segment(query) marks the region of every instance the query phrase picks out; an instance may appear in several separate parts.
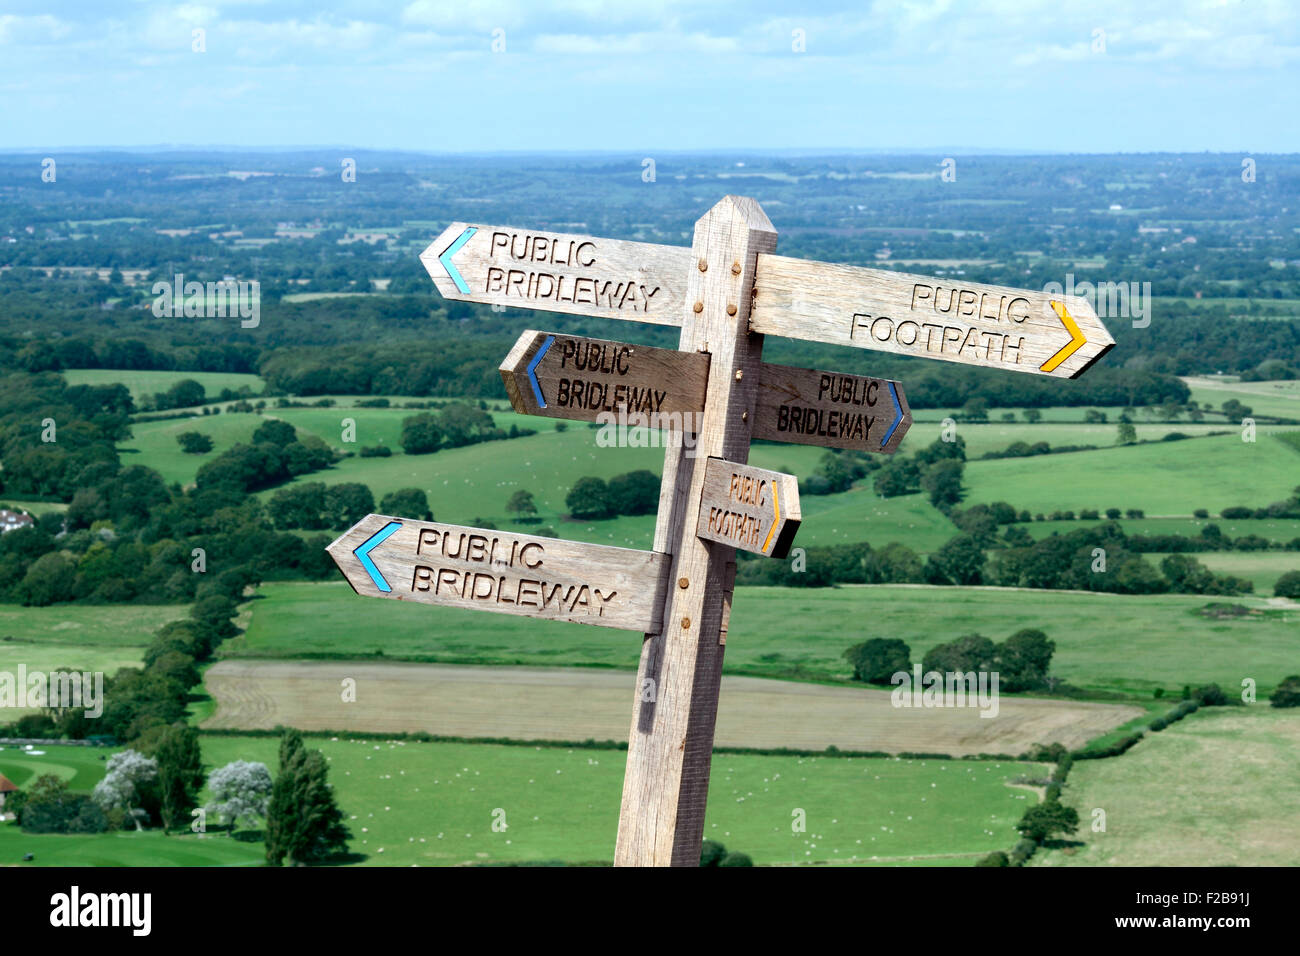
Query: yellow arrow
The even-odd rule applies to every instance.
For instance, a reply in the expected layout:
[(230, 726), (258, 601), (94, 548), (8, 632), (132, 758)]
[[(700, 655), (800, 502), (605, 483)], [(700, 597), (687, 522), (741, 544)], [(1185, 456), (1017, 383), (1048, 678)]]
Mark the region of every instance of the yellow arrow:
[(1043, 364), (1039, 369), (1044, 372), (1052, 372), (1088, 341), (1062, 303), (1051, 300), (1050, 304), (1065, 328), (1071, 334), (1071, 340)]
[(773, 481), (771, 485), (772, 496), (774, 513), (774, 517), (768, 534), (762, 547), (762, 553), (767, 553), (770, 547), (776, 529), (780, 522), (780, 512), (777, 491), (777, 482)]

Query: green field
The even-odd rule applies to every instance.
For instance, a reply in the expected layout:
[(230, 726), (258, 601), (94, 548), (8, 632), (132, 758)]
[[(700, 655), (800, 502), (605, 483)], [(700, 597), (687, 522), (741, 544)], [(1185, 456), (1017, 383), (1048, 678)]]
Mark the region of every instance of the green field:
[[(955, 433), (964, 440), (968, 459), (976, 459), (989, 452), (1002, 451), (1015, 442), (1035, 443), (1046, 442), (1053, 447), (1090, 445), (1101, 449), (1117, 445), (1118, 426), (1114, 415), (1107, 424), (1088, 424), (1081, 422), (1043, 422), (1031, 424), (1020, 421), (1015, 423), (991, 422), (978, 424), (958, 422)], [(1138, 421), (1134, 425), (1139, 441), (1159, 441), (1167, 434), (1176, 432), (1191, 436), (1205, 436), (1212, 432), (1230, 431), (1239, 436), (1240, 428), (1222, 423), (1145, 423)], [(941, 437), (942, 426), (939, 420), (914, 421), (901, 446), (904, 451), (914, 452)], [(1260, 425), (1256, 434), (1263, 434), (1276, 430), (1284, 430), (1287, 426)]]
[[(510, 520), (504, 506), (516, 489), (532, 491), (543, 522), (553, 524), (568, 510), (564, 500), (577, 478), (588, 475), (604, 478), (642, 468), (662, 473), (663, 448), (606, 448), (596, 445), (597, 431), (579, 425), (557, 434), (552, 427), (533, 436), (443, 450), (431, 455), (409, 456), (399, 453), (387, 458), (347, 458), (330, 470), (300, 477), (297, 481), (362, 482), (370, 488), (378, 502), (388, 491), (412, 486), (425, 490), (437, 519), (466, 525), (479, 516), (503, 525)], [(754, 447), (749, 458), (752, 464), (802, 475), (812, 474), (823, 450), (807, 446), (764, 445)], [(407, 410), (348, 410), (349, 416), (358, 418), (358, 446), (369, 442), (361, 436), (367, 419), (373, 436), (395, 435)], [(616, 522), (600, 522), (587, 528), (583, 538), (583, 523), (565, 523), (564, 536), (579, 539), (623, 543), (622, 535), (614, 535)], [(653, 518), (632, 519), (639, 532), (634, 543), (640, 547), (648, 546)], [(510, 414), (494, 414), (499, 424), (508, 427), (512, 418), (533, 428), (547, 420)], [(326, 412), (333, 431), (325, 440), (339, 443), (338, 410), (290, 410), (286, 412)], [(317, 424), (312, 415), (302, 419)]]
[[(63, 605), (41, 608), (0, 605), (0, 672), (16, 674), (20, 664), (29, 672), (61, 670), (100, 672), (109, 677), (122, 667), (140, 666), (143, 653), (155, 630), (167, 621), (186, 616), (188, 609), (182, 606), (142, 606), (120, 605), (96, 606)], [(30, 709), (0, 710), (0, 723), (7, 723), (27, 713)]]
[[(396, 865), (553, 859), (612, 860), (625, 760), (624, 752), (466, 744), (382, 743), (308, 739), (330, 759), (331, 778), (353, 833), (352, 850), (366, 855), (366, 864)], [(757, 863), (868, 862), (873, 855), (885, 861), (917, 856), (959, 854), (964, 862), (1014, 841), (1012, 829), (1033, 794), (1004, 785), (1009, 778), (1043, 772), (1037, 764), (715, 755), (704, 834), (750, 854)], [(274, 765), (277, 740), (264, 738), (204, 737), (205, 762), (216, 765), (235, 759), (256, 759)], [(791, 832), (791, 808), (807, 811), (807, 833)], [(493, 810), (504, 810), (507, 830), (492, 831)]]
[[(916, 661), (933, 645), (976, 632), (1000, 641), (1025, 626), (1042, 628), (1057, 645), (1052, 672), (1081, 687), (1149, 696), (1156, 687), (1175, 692), (1185, 684), (1217, 683), (1232, 688), (1250, 676), (1266, 689), (1297, 669), (1296, 636), (1300, 612), (1273, 611), (1242, 620), (1212, 620), (1196, 613), (1212, 599), (1182, 595), (1137, 596), (1001, 589), (882, 585), (809, 590), (739, 587), (729, 633), (726, 672), (760, 676), (842, 680), (849, 675), (842, 654), (851, 645), (878, 635), (906, 640)], [(261, 586), (246, 634), (225, 643), (219, 653), (226, 657), (383, 657), (451, 663), (601, 666), (636, 669), (641, 644), (637, 636), (583, 625), (360, 598), (342, 581), (320, 583), (274, 583)], [(1235, 599), (1256, 607), (1261, 600)]]
[[(1286, 543), (1300, 536), (1300, 519), (1257, 519), (1225, 520), (1218, 518), (1168, 517), (1164, 518), (1119, 519), (1118, 523), (1126, 534), (1174, 534), (1192, 537), (1197, 536), (1206, 525), (1217, 525), (1223, 534), (1234, 539), (1252, 534), (1271, 541)], [(1097, 524), (1094, 520), (1085, 521), (1077, 520), (1036, 521), (1017, 525), (1036, 539), (1055, 533), (1063, 534)], [(1103, 512), (1100, 521), (1106, 520)]]
[(67, 503), (46, 501), (32, 501), (19, 498), (5, 497), (0, 499), (0, 508), (22, 510), (38, 517), (48, 513), (64, 513), (67, 509)]
[[(559, 860), (604, 861), (612, 860), (625, 760), (623, 751), (310, 739), (308, 746), (321, 748), (330, 762), (330, 778), (353, 835), (349, 848), (367, 865), (442, 865), (466, 862)], [(1013, 827), (1034, 793), (1007, 783), (1021, 776), (1041, 778), (1047, 770), (1039, 764), (959, 761), (774, 757), (719, 754), (714, 757), (705, 834), (764, 863), (970, 865), (977, 857), (1015, 842)], [(261, 862), (264, 846), (217, 835), (164, 837), (159, 833), (114, 833), (90, 836), (27, 835), (11, 824), (0, 824), (0, 865), (18, 863), (25, 852), (36, 853), (35, 865), (253, 865)], [(51, 747), (39, 758), (0, 749), (0, 770), (22, 787), (39, 772), (56, 772), (87, 790), (102, 776), (104, 749)], [(203, 737), (204, 764), (210, 769), (238, 759), (263, 761), (274, 771), (278, 741), (271, 737)], [(806, 812), (806, 832), (792, 831), (792, 807)], [(505, 830), (491, 827), (504, 813)]]
[(1255, 593), (1261, 595), (1272, 595), (1278, 578), (1290, 571), (1300, 571), (1300, 552), (1215, 552), (1196, 556), (1199, 560), (1215, 573), (1230, 574), (1250, 580), (1255, 584)]
[[(220, 415), (137, 423), (132, 424), (132, 438), (119, 445), (124, 466), (137, 464), (157, 470), (168, 483), (192, 484), (199, 467), (237, 443), (249, 441), (253, 433), (265, 420), (261, 416), (249, 414), (218, 414)], [(208, 454), (187, 454), (181, 450), (176, 437), (187, 432), (198, 432), (212, 437), (214, 449)]]
[(228, 388), (236, 391), (246, 385), (254, 395), (261, 394), (266, 386), (259, 375), (240, 373), (98, 369), (69, 369), (62, 373), (69, 385), (100, 385), (121, 384), (126, 386), (137, 403), (142, 397), (165, 391), (177, 382), (188, 379), (196, 381), (203, 385), (211, 401), (223, 389)]
[(41, 644), (52, 654), (60, 646), (91, 646), (111, 651), (127, 647), (144, 647), (149, 643), (155, 631), (167, 622), (188, 616), (189, 607), (181, 605), (79, 605), (63, 604), (40, 608), (0, 604), (0, 649), (9, 641)]
[[(1300, 819), (1295, 812), (1295, 795), (1300, 789), (1300, 764), (1294, 758), (1300, 746), (1300, 711), (1271, 709), (1262, 699), (1249, 707), (1205, 709), (1147, 738), (1120, 758), (1074, 762), (1061, 800), (1077, 809), (1083, 826), (1075, 837), (1086, 845), (1069, 854), (1058, 850), (1037, 853), (1034, 865), (1151, 866), (1295, 866), (1295, 848), (1300, 841)], [(1106, 832), (1091, 831), (1093, 807), (1106, 811)]]
[(1184, 378), (1191, 390), (1191, 398), (1202, 405), (1218, 409), (1228, 400), (1235, 399), (1250, 408), (1253, 415), (1263, 415), (1300, 420), (1300, 381), (1291, 380), (1256, 382), (1242, 382), (1233, 376), (1204, 376)]
[(1194, 508), (1203, 507), (1213, 513), (1232, 505), (1259, 506), (1287, 498), (1300, 479), (1300, 453), (1276, 437), (1261, 435), (1256, 443), (1244, 443), (1238, 434), (1187, 441), (1120, 447), (1067, 455), (968, 463), (965, 474), (968, 504), (1004, 500), (1035, 513), (1064, 509), (1141, 508), (1149, 515), (1189, 515)]

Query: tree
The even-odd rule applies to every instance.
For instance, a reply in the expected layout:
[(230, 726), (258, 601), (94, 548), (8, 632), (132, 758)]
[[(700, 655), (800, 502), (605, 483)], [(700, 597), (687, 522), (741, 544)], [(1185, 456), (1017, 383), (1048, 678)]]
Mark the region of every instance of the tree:
[(532, 493), (526, 490), (520, 489), (513, 493), (506, 506), (507, 511), (516, 515), (515, 519), (516, 523), (525, 523), (535, 520), (538, 511)]
[(566, 498), (566, 505), (573, 517), (583, 520), (594, 520), (610, 517), (612, 513), (607, 483), (598, 477), (583, 477), (576, 481)]
[(192, 431), (183, 433), (177, 436), (177, 440), (183, 452), (187, 454), (204, 454), (210, 452), (213, 448), (213, 441), (211, 437), (202, 433)]
[(147, 819), (148, 814), (140, 806), (148, 789), (154, 787), (158, 779), (158, 762), (134, 750), (129, 749), (113, 755), (107, 761), (105, 777), (97, 784), (92, 792), (92, 798), (103, 811), (121, 810), (126, 818), (133, 822), (137, 830), (142, 830), (142, 819)]
[(607, 490), (611, 509), (616, 515), (635, 515), (654, 514), (658, 509), (660, 485), (660, 478), (649, 470), (642, 469), (613, 477), (608, 482)]
[(1300, 600), (1300, 571), (1289, 571), (1280, 576), (1275, 585), (1274, 596)]
[(68, 782), (54, 774), (44, 774), (37, 778), (27, 789), (19, 815), (19, 824), (24, 832), (39, 833), (96, 833), (108, 830), (108, 822), (103, 812), (87, 794), (70, 793)]
[(753, 863), (752, 858), (743, 852), (733, 851), (728, 853), (717, 864), (718, 867), (752, 867)]
[(1221, 404), (1222, 412), (1228, 420), (1238, 420), (1250, 417), (1252, 412), (1252, 408), (1243, 404), (1238, 399), (1230, 399)]
[(158, 764), (158, 781), (162, 799), (161, 811), (165, 828), (172, 829), (184, 827), (190, 822), (191, 812), (197, 805), (197, 796), (203, 783), (202, 764), (197, 730), (183, 725), (171, 725), (164, 730), (159, 738), (154, 754)]
[(39, 607), (74, 599), (78, 594), (76, 587), (77, 564), (63, 552), (52, 552), (42, 556), (29, 566), (24, 577), (15, 587), (16, 598), (25, 605)]
[(434, 517), (430, 509), (425, 491), (414, 488), (403, 488), (388, 493), (381, 499), (379, 510), (384, 514), (402, 517), (409, 517), (424, 521), (433, 521)]
[(205, 386), (193, 379), (183, 379), (177, 382), (166, 391), (155, 396), (155, 403), (159, 409), (185, 408), (203, 404), (206, 400)]
[(1276, 708), (1289, 708), (1300, 707), (1300, 675), (1291, 675), (1281, 681), (1270, 698), (1270, 705)]
[(931, 504), (940, 510), (945, 511), (961, 501), (963, 497), (962, 481), (963, 463), (952, 458), (934, 463), (927, 468), (921, 481), (921, 488), (928, 492)]
[(1002, 851), (994, 851), (979, 860), (976, 864), (977, 867), (1006, 867), (1010, 865), (1009, 860), (1006, 853)]
[(1036, 408), (1025, 408), (1022, 413), (1024, 420), (1029, 423), (1036, 423), (1041, 421), (1042, 415), (1041, 411)]
[(863, 559), (864, 583), (922, 583), (924, 579), (924, 568), (919, 556), (910, 548), (898, 542), (892, 542), (884, 547), (870, 552)]
[(267, 443), (283, 447), (290, 445), (297, 440), (297, 433), (293, 425), (286, 421), (278, 419), (267, 419), (254, 432), (251, 440), (253, 444)]
[(436, 452), (442, 443), (442, 431), (434, 417), (426, 412), (402, 420), (401, 446), (406, 454), (416, 455)]
[(910, 459), (901, 459), (896, 457), (877, 471), (874, 480), (874, 487), (878, 496), (888, 498), (914, 493), (920, 490), (921, 474), (917, 463)]
[(848, 490), (851, 486), (855, 476), (853, 470), (843, 455), (828, 451), (820, 459), (816, 474), (827, 481), (829, 493), (838, 493)]
[(1062, 805), (1057, 799), (1029, 807), (1016, 828), (1026, 838), (1040, 844), (1058, 834), (1073, 834), (1078, 826), (1078, 815), (1076, 809)]
[(322, 861), (346, 851), (346, 841), (350, 836), (327, 780), (327, 765), (320, 750), (306, 750), (299, 732), (290, 730), (281, 741), (281, 765), (273, 786), (267, 814), (266, 853), (271, 865), (312, 863)]
[(326, 486), (320, 482), (303, 482), (289, 485), (276, 491), (267, 504), (267, 511), (277, 529), (286, 530), (298, 529), (313, 530), (322, 530), (330, 526), (326, 516), (327, 502)]
[(1040, 629), (1022, 629), (1014, 634), (997, 648), (997, 664), (1002, 688), (1008, 691), (1030, 690), (1042, 687), (1046, 682), (1055, 645)]
[(870, 683), (887, 684), (895, 673), (911, 671), (912, 667), (909, 647), (903, 640), (886, 638), (874, 638), (849, 648), (844, 655), (852, 666), (854, 679)]
[(327, 487), (325, 495), (325, 517), (329, 526), (337, 530), (344, 530), (355, 524), (374, 511), (375, 503), (370, 489), (364, 484), (356, 482), (345, 482)]
[(966, 586), (982, 584), (986, 557), (983, 549), (975, 537), (967, 533), (961, 533), (950, 539), (928, 558), (927, 569), (931, 577), (939, 582)]
[(446, 447), (460, 447), (478, 442), (492, 437), (496, 431), (494, 419), (485, 411), (464, 403), (457, 402), (448, 405), (439, 412), (437, 423), (441, 431), (443, 443)]
[(716, 867), (725, 856), (727, 852), (724, 844), (706, 838), (703, 842), (700, 863), (700, 867)]
[(989, 405), (987, 399), (980, 396), (976, 396), (967, 400), (962, 409), (962, 416), (966, 421), (975, 422), (983, 422), (988, 420), (988, 411)]
[(267, 814), (273, 783), (269, 770), (264, 763), (237, 760), (213, 771), (208, 777), (208, 787), (214, 798), (206, 810), (219, 820), (233, 828), (243, 822), (248, 825), (253, 825)]
[(1117, 427), (1117, 444), (1122, 445), (1136, 444), (1137, 438), (1135, 427), (1132, 423), (1121, 421)]
[(977, 634), (971, 634), (932, 648), (924, 656), (922, 666), (924, 672), (959, 673), (990, 671), (994, 669), (997, 654), (994, 642), (988, 638)]

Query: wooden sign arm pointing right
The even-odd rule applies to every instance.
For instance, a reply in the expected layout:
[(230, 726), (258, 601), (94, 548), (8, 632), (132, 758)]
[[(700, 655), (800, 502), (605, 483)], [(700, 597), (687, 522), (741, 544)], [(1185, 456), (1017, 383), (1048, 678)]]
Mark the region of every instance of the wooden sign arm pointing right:
[(706, 403), (694, 449), (683, 449), (682, 436), (672, 432), (665, 460), (654, 549), (672, 555), (661, 633), (645, 637), (638, 675), (615, 857), (615, 866), (698, 866), (700, 855), (725, 638), (735, 574), (735, 551), (727, 545), (697, 538), (696, 529), (707, 459), (711, 456), (746, 463), (756, 400), (762, 337), (747, 331), (757, 253), (774, 250), (777, 233), (756, 201), (729, 195), (696, 223), (680, 350), (711, 352)]

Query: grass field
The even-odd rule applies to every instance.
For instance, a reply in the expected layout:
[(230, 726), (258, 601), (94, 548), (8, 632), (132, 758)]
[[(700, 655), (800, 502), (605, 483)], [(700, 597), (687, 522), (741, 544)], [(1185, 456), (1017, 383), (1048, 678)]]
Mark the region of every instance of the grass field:
[[(1099, 448), (1109, 448), (1117, 444), (1118, 427), (1114, 419), (1105, 424), (1086, 424), (1082, 422), (1052, 422), (1028, 424), (1018, 418), (1016, 423), (991, 422), (984, 424), (958, 423), (955, 433), (965, 441), (968, 459), (976, 459), (988, 452), (1004, 450), (1014, 442), (1036, 443), (1046, 442), (1053, 447), (1091, 445)], [(1233, 435), (1239, 435), (1240, 428), (1220, 423), (1144, 423), (1140, 421), (1134, 425), (1139, 441), (1160, 441), (1166, 434), (1177, 432), (1191, 436), (1202, 436), (1212, 432), (1233, 431)], [(917, 421), (909, 430), (901, 446), (904, 451), (914, 452), (940, 438), (943, 425), (938, 421)], [(1284, 429), (1288, 426), (1260, 426), (1256, 434)]]
[[(124, 466), (140, 464), (158, 471), (168, 483), (178, 482), (184, 485), (192, 484), (199, 467), (237, 443), (250, 441), (253, 432), (266, 420), (260, 416), (248, 414), (219, 414), (221, 415), (137, 423), (131, 425), (132, 437), (119, 446)], [(182, 451), (177, 441), (177, 436), (187, 432), (198, 432), (212, 438), (214, 446), (209, 454), (187, 454)]]
[(967, 504), (1005, 500), (1036, 513), (1062, 509), (1142, 508), (1149, 515), (1185, 515), (1200, 506), (1214, 513), (1229, 505), (1264, 505), (1287, 497), (1300, 479), (1300, 453), (1274, 436), (1261, 435), (1256, 443), (1244, 443), (1238, 434), (1187, 441), (1120, 447), (1067, 455), (968, 463), (966, 470)]
[[(1119, 519), (1118, 523), (1126, 534), (1174, 534), (1186, 536), (1198, 536), (1204, 527), (1212, 524), (1217, 525), (1223, 534), (1234, 539), (1253, 534), (1268, 540), (1286, 543), (1300, 536), (1300, 519), (1259, 519), (1225, 520), (1215, 517), (1200, 519), (1190, 517), (1177, 517), (1130, 519)], [(1075, 519), (1017, 524), (1036, 539), (1055, 533), (1063, 534), (1099, 523)]]
[[(1215, 620), (1196, 613), (1211, 599), (1179, 595), (1134, 596), (997, 589), (887, 585), (808, 590), (739, 587), (728, 634), (727, 673), (837, 680), (849, 676), (842, 654), (849, 646), (874, 636), (898, 637), (909, 644), (915, 661), (934, 645), (975, 631), (999, 641), (1024, 627), (1040, 627), (1058, 644), (1052, 672), (1081, 687), (1149, 695), (1157, 688), (1176, 692), (1185, 684), (1215, 683), (1235, 688), (1243, 677), (1253, 677), (1265, 690), (1296, 669), (1296, 635), (1300, 612), (1272, 611), (1245, 619)], [(636, 669), (640, 648), (638, 636), (580, 625), (360, 598), (341, 579), (337, 582), (266, 584), (260, 590), (261, 599), (253, 602), (247, 633), (222, 645), (222, 657), (383, 657), (447, 663), (586, 665)], [(1237, 599), (1261, 607), (1259, 599)]]
[(39, 608), (0, 604), (0, 649), (10, 640), (43, 645), (52, 653), (59, 646), (79, 647), (90, 646), (111, 650), (127, 647), (143, 647), (149, 643), (155, 630), (169, 621), (188, 616), (188, 607), (180, 605), (71, 605), (65, 604)]
[(1256, 382), (1241, 382), (1234, 376), (1203, 376), (1183, 378), (1191, 390), (1191, 399), (1204, 405), (1217, 409), (1230, 399), (1235, 399), (1251, 409), (1253, 415), (1264, 415), (1295, 420), (1300, 420), (1300, 381), (1291, 380)]
[[(422, 731), (448, 737), (627, 741), (634, 678), (625, 672), (588, 668), (523, 668), (345, 661), (226, 661), (219, 662), (205, 673), (205, 685), (218, 707), (202, 727), (247, 730), (291, 726), (306, 730), (389, 733)], [(1145, 713), (1140, 707), (1004, 696), (983, 712), (973, 699), (970, 707), (918, 708), (893, 707), (889, 690), (822, 685), (730, 676), (723, 679), (715, 745), (722, 747), (755, 747), (821, 751), (830, 746), (856, 752), (971, 754), (1021, 754), (1037, 743), (1077, 748)], [(357, 699), (344, 704), (339, 689), (348, 678), (356, 681)]]
[[(109, 676), (121, 668), (140, 665), (143, 652), (156, 629), (166, 622), (187, 615), (187, 608), (180, 606), (79, 606), (61, 605), (39, 609), (0, 604), (0, 672), (16, 674), (21, 664), (28, 672), (62, 670), (101, 672)], [(0, 722), (5, 723), (31, 712), (30, 708), (0, 710)]]
[(69, 385), (98, 385), (121, 384), (126, 386), (137, 403), (142, 397), (165, 391), (177, 382), (188, 379), (196, 381), (203, 385), (211, 401), (225, 388), (236, 390), (246, 385), (254, 395), (261, 394), (265, 387), (262, 377), (253, 374), (210, 372), (129, 370), (111, 369), (70, 369), (62, 372)]
[[(353, 833), (352, 850), (366, 855), (366, 865), (398, 865), (521, 860), (612, 860), (625, 760), (622, 751), (309, 739), (329, 757), (331, 778)], [(932, 862), (925, 857), (945, 857), (967, 865), (980, 855), (1014, 842), (1013, 828), (1033, 794), (1006, 784), (1017, 776), (1045, 774), (1040, 764), (714, 755), (705, 835), (751, 855), (757, 863), (847, 863)], [(204, 761), (215, 766), (236, 759), (261, 760), (274, 768), (276, 739), (204, 737)], [(792, 807), (807, 811), (807, 832), (792, 833)], [(507, 829), (495, 833), (491, 827), (496, 810), (504, 811)]]
[(1270, 596), (1279, 577), (1289, 571), (1300, 571), (1300, 552), (1217, 552), (1197, 556), (1209, 569), (1217, 573), (1228, 573), (1251, 580), (1255, 585), (1255, 594)]
[[(264, 844), (240, 842), (220, 835), (206, 836), (179, 834), (165, 836), (159, 831), (109, 833), (88, 835), (26, 834), (14, 822), (0, 822), (0, 867), (15, 865), (50, 866), (219, 866), (260, 864), (264, 859)], [(103, 776), (107, 758), (115, 751), (106, 747), (46, 746), (28, 749), (0, 746), (0, 771), (22, 789), (42, 774), (53, 773), (68, 781), (73, 791), (90, 791)], [(23, 864), (22, 857), (34, 853), (35, 860)]]
[[(1295, 847), (1300, 844), (1300, 817), (1295, 812), (1295, 795), (1300, 789), (1300, 765), (1294, 757), (1300, 749), (1300, 711), (1273, 709), (1261, 700), (1248, 708), (1205, 709), (1147, 738), (1120, 758), (1075, 762), (1061, 800), (1077, 809), (1083, 824), (1076, 838), (1086, 844), (1070, 855), (1060, 851), (1039, 852), (1032, 861), (1036, 865), (1173, 866), (1295, 866)], [(1092, 808), (1102, 808), (1106, 814), (1106, 832), (1091, 832)]]
[[(556, 860), (607, 861), (612, 860), (625, 759), (622, 751), (438, 743), (432, 744), (312, 739), (307, 744), (324, 752), (330, 764), (330, 778), (353, 835), (350, 847), (368, 865), (441, 865), (465, 862)], [(752, 856), (756, 863), (789, 863), (970, 865), (977, 857), (1014, 841), (1013, 826), (1034, 794), (1007, 784), (1023, 776), (1042, 778), (1047, 769), (1040, 764), (862, 758), (800, 758), (716, 754), (704, 833)], [(12, 822), (0, 824), (0, 865), (19, 864), (24, 853), (35, 853), (34, 865), (257, 865), (265, 847), (217, 835), (165, 837), (157, 832), (73, 836), (24, 834)], [(75, 789), (89, 789), (102, 774), (104, 749), (49, 747), (40, 758), (0, 750), (0, 770), (20, 785), (46, 769), (72, 778)], [(208, 769), (239, 759), (263, 761), (275, 772), (278, 742), (275, 738), (203, 737), (203, 758)], [(806, 811), (806, 832), (792, 831), (792, 807)], [(493, 830), (492, 823), (504, 814), (505, 830)]]
[(19, 498), (5, 497), (0, 499), (0, 508), (22, 510), (38, 517), (48, 513), (64, 513), (67, 509), (67, 503), (46, 501), (32, 501)]

